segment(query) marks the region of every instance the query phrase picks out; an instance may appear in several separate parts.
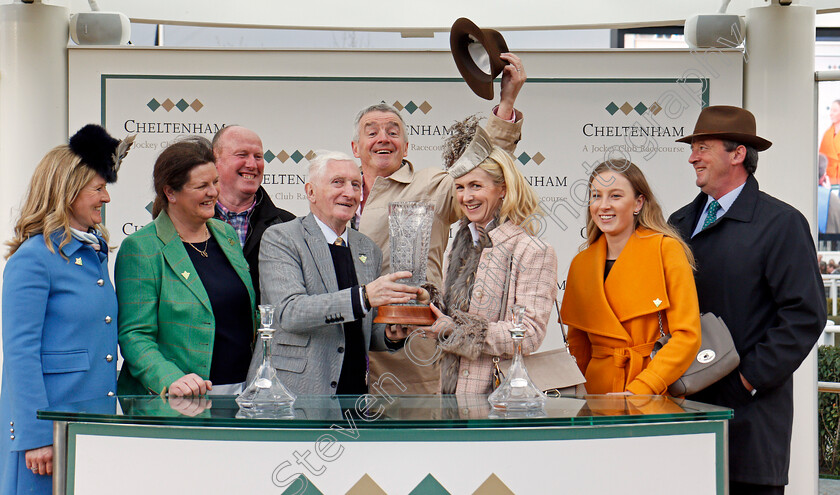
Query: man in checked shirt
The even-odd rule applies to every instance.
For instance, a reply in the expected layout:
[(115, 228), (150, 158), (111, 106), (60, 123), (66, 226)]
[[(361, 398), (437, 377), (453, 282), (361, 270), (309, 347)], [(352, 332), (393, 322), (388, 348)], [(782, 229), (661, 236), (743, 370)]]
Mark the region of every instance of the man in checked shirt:
[(236, 230), (246, 259), (249, 264), (257, 303), (260, 299), (259, 262), (259, 247), (264, 232), (269, 226), (294, 219), (295, 215), (274, 205), (265, 189), (261, 187), (264, 169), (263, 150), (261, 139), (254, 131), (237, 125), (231, 125), (220, 129), (215, 135), (212, 142), (220, 183), (220, 193), (217, 201), (215, 217), (228, 223)]

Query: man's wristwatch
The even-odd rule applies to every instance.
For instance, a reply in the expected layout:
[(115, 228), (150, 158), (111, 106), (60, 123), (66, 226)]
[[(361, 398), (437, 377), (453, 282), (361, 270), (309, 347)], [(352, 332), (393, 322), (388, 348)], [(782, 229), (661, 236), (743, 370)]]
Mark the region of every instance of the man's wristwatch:
[(373, 309), (370, 303), (367, 292), (366, 287), (366, 285), (362, 285), (361, 288), (362, 295), (363, 301), (365, 305), (368, 310)]

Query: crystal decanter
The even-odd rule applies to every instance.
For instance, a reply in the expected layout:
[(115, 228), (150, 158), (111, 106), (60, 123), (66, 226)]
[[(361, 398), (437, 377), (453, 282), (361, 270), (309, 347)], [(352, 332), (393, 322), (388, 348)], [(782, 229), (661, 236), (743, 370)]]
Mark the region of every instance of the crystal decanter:
[(263, 360), (254, 377), (244, 390), (235, 400), (242, 410), (266, 411), (290, 408), (297, 397), (283, 385), (270, 362), (270, 343), (275, 330), (272, 328), (275, 309), (274, 305), (259, 305), (261, 324), (259, 331), (263, 346)]
[(514, 305), (512, 309), (514, 326), (510, 330), (511, 336), (514, 343), (514, 358), (509, 370), (502, 383), (487, 399), (496, 410), (511, 411), (522, 411), (541, 410), (545, 403), (546, 397), (534, 384), (528, 374), (522, 354), (522, 342), (524, 338), (525, 330), (522, 321), (525, 311), (525, 306)]

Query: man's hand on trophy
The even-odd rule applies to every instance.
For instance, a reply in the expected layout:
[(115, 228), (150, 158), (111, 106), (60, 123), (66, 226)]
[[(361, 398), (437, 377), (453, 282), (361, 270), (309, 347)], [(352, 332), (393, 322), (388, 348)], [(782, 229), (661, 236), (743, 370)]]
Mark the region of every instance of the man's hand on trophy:
[(390, 304), (406, 303), (417, 297), (423, 289), (403, 284), (397, 283), (396, 280), (410, 278), (412, 274), (407, 271), (401, 271), (381, 276), (365, 286), (367, 294), (371, 307), (377, 307)]
[(392, 325), (387, 325), (385, 330), (387, 339), (394, 341), (400, 341), (404, 340), (408, 337), (411, 332), (410, 327), (402, 325), (394, 324)]

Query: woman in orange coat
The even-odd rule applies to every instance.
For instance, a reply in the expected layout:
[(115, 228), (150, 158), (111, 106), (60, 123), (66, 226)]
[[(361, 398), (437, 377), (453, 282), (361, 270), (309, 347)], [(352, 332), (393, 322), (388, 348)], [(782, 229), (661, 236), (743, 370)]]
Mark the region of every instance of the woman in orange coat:
[[(588, 393), (665, 394), (668, 386), (685, 372), (698, 351), (700, 343), (700, 322), (698, 302), (692, 270), (693, 256), (678, 234), (667, 224), (643, 174), (636, 165), (624, 160), (615, 160), (599, 164), (590, 177), (590, 203), (587, 213), (587, 247), (573, 259), (568, 275), (561, 314), (569, 328), (568, 337), (570, 349), (587, 380), (586, 386)], [(650, 355), (661, 330), (673, 337), (652, 359)]]
[(840, 100), (835, 100), (830, 104), (829, 115), (831, 124), (825, 132), (821, 141), (819, 151), (828, 158), (828, 163), (826, 173), (828, 176), (831, 184), (840, 184)]

